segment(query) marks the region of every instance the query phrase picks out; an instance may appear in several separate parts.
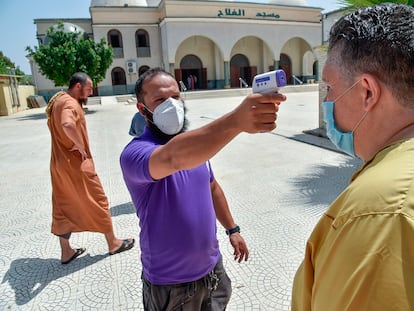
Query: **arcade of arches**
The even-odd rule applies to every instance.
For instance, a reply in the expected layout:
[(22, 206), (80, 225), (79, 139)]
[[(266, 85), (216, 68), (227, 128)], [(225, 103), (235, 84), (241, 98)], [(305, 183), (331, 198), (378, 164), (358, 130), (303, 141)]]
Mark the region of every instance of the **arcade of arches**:
[[(183, 41), (177, 48), (174, 72), (177, 82), (187, 90), (221, 89), (226, 87), (237, 88), (243, 86), (251, 86), (253, 78), (257, 73), (278, 69), (283, 69), (286, 73), (288, 83), (295, 84), (295, 79), (299, 81), (307, 77), (315, 78), (317, 70), (317, 64), (314, 60), (311, 47), (302, 38), (293, 38), (282, 45), (277, 60), (274, 60), (273, 53), (265, 42), (256, 37), (246, 37), (239, 40), (234, 46), (227, 62), (219, 46), (208, 38), (201, 36), (193, 36)], [(127, 73), (120, 67), (114, 67), (111, 74), (113, 86), (120, 88), (119, 92), (123, 92), (127, 83)], [(291, 74), (294, 65), (303, 67), (298, 70), (305, 74), (301, 77), (296, 77)], [(151, 67), (145, 65), (141, 65), (138, 70), (138, 76)], [(142, 39), (147, 48), (150, 49), (148, 41)], [(118, 37), (117, 41), (118, 47), (122, 45)], [(140, 39), (144, 36), (141, 30)], [(112, 35), (116, 32), (111, 30)]]

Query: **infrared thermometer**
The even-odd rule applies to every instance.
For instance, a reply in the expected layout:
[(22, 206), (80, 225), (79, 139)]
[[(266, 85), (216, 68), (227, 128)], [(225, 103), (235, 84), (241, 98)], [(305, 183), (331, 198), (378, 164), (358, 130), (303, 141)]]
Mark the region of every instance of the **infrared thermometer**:
[(281, 69), (277, 70), (264, 73), (257, 75), (253, 78), (252, 87), (252, 93), (274, 93), (278, 92), (279, 88), (287, 85), (285, 72)]

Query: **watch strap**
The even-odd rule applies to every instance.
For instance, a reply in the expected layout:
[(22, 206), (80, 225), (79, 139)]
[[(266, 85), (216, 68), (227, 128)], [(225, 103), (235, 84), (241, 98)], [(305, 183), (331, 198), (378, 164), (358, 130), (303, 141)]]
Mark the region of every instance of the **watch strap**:
[(236, 233), (240, 233), (240, 228), (237, 224), (234, 228), (225, 230), (226, 233), (229, 237), (232, 234)]

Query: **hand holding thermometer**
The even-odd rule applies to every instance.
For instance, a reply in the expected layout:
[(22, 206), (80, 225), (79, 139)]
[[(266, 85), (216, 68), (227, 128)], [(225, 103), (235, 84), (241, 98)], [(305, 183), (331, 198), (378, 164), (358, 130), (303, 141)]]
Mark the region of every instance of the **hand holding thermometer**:
[(272, 71), (264, 73), (257, 75), (253, 78), (252, 87), (252, 93), (278, 93), (279, 88), (287, 85), (286, 80), (286, 75), (283, 70), (279, 69), (279, 70)]

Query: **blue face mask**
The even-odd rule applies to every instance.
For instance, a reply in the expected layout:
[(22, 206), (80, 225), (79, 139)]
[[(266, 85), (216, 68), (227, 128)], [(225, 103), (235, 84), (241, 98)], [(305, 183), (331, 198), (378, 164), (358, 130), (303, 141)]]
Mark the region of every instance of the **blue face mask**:
[(360, 120), (351, 132), (343, 132), (337, 128), (335, 124), (334, 111), (334, 107), (335, 101), (337, 101), (355, 86), (360, 80), (358, 80), (349, 88), (334, 101), (323, 101), (322, 105), (324, 116), (324, 121), (326, 125), (327, 136), (336, 147), (340, 150), (354, 157), (356, 157), (354, 150), (354, 132), (359, 126), (365, 117), (368, 112), (367, 110)]
[(354, 141), (353, 132), (343, 132), (338, 129), (335, 125), (334, 114), (334, 101), (326, 101), (322, 103), (324, 116), (324, 121), (326, 125), (327, 136), (336, 147), (340, 150), (354, 157), (355, 157), (354, 148)]

